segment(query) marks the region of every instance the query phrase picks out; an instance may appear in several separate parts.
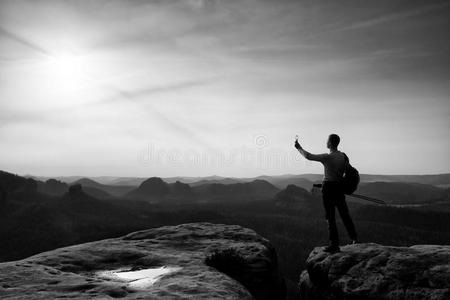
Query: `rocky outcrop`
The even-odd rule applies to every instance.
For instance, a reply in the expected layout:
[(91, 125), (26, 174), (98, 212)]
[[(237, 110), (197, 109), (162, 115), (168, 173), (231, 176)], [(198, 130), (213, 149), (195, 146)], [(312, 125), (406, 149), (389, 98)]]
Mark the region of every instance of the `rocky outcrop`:
[(314, 249), (307, 260), (307, 270), (301, 274), (300, 283), (301, 299), (328, 300), (364, 299), (417, 300), (431, 299), (436, 300), (450, 299), (450, 246), (426, 245), (420, 245), (409, 247), (389, 247), (376, 244), (358, 244), (342, 247), (341, 252), (331, 255), (323, 252), (321, 248)]
[(170, 189), (169, 185), (160, 178), (156, 177), (151, 177), (140, 184), (140, 186), (134, 190), (130, 191), (127, 195), (130, 197), (141, 198), (143, 199), (156, 197), (158, 199), (167, 195), (170, 193)]
[(161, 204), (168, 203), (172, 204), (192, 202), (195, 196), (190, 186), (187, 184), (177, 181), (171, 184), (167, 183), (160, 178), (156, 177), (153, 177), (146, 180), (137, 188), (127, 193), (127, 197)]
[(311, 193), (304, 189), (295, 185), (288, 185), (285, 189), (276, 194), (274, 198), (276, 205), (280, 207), (291, 208), (301, 208), (317, 200)]
[[(284, 299), (284, 287), (277, 268), (276, 254), (267, 240), (258, 235), (252, 230), (235, 225), (226, 225), (206, 223), (191, 223), (136, 232), (123, 237), (98, 241), (59, 249), (39, 254), (23, 260), (0, 263), (0, 299), (55, 299), (59, 298), (86, 299), (90, 298), (97, 299), (124, 298), (129, 299), (251, 299)], [(156, 269), (163, 270), (165, 274), (153, 279), (145, 278), (144, 272)], [(123, 276), (132, 273), (141, 276), (138, 280)], [(234, 268), (223, 268), (223, 264)]]

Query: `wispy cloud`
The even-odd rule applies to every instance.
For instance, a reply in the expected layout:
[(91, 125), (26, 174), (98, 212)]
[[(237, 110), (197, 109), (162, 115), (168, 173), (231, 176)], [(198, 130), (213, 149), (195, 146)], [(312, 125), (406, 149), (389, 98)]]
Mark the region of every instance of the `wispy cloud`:
[(115, 87), (105, 87), (116, 94), (112, 97), (108, 97), (100, 101), (102, 102), (109, 102), (122, 99), (133, 100), (131, 101), (141, 100), (152, 100), (145, 97), (157, 94), (175, 92), (188, 89), (205, 85), (212, 81), (212, 78), (205, 79), (189, 80), (169, 84), (161, 85), (152, 85), (144, 88), (131, 90), (120, 89)]
[[(152, 120), (160, 123), (160, 128), (163, 128), (168, 131), (178, 133), (179, 136), (185, 139), (193, 141), (202, 146), (208, 148), (212, 146), (192, 130), (190, 129), (188, 124), (185, 124), (178, 120), (175, 120), (159, 110), (153, 105), (151, 96), (163, 93), (168, 93), (180, 91), (207, 84), (214, 79), (210, 78), (209, 79), (193, 80), (158, 86), (152, 86), (140, 89), (131, 90), (126, 90), (111, 86), (107, 87), (108, 91), (114, 94), (112, 97), (108, 97), (98, 102), (93, 103), (92, 105), (106, 104), (118, 101), (119, 100), (127, 100), (128, 103), (139, 107), (140, 111), (145, 111)], [(143, 100), (151, 100), (144, 103), (140, 103)]]
[(36, 43), (30, 39), (24, 37), (18, 34), (8, 30), (2, 27), (0, 27), (0, 36), (3, 36), (20, 44), (30, 49), (39, 54), (46, 56), (50, 56), (51, 54), (48, 50), (42, 47), (37, 43)]
[(450, 7), (450, 1), (441, 3), (428, 5), (416, 8), (401, 12), (382, 15), (378, 17), (358, 22), (352, 24), (338, 29), (335, 31), (341, 31), (357, 29), (361, 29), (374, 26), (381, 24), (392, 22), (408, 18), (422, 15), (430, 12), (437, 11), (444, 8)]

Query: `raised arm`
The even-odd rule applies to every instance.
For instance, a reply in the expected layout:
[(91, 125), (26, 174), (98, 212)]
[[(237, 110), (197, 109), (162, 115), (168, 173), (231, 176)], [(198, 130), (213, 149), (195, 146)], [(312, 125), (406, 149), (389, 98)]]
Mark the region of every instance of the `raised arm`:
[(295, 143), (295, 147), (300, 153), (303, 156), (308, 160), (322, 162), (328, 157), (328, 154), (314, 154), (310, 153), (302, 148), (300, 144), (299, 144), (297, 140)]

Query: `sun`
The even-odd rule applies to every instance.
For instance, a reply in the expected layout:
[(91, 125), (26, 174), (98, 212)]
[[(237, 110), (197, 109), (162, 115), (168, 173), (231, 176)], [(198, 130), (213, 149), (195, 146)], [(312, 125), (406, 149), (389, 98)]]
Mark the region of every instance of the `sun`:
[(72, 54), (63, 53), (50, 56), (45, 61), (43, 68), (45, 77), (56, 91), (63, 92), (73, 92), (85, 88), (89, 83), (89, 79), (88, 74), (90, 65), (89, 61), (85, 56)]
[(55, 51), (36, 61), (33, 67), (35, 72), (32, 77), (33, 85), (36, 89), (35, 99), (42, 105), (46, 107), (64, 107), (75, 106), (95, 102), (102, 97), (110, 93), (110, 82), (112, 74), (110, 61), (103, 56), (89, 51), (72, 51)]

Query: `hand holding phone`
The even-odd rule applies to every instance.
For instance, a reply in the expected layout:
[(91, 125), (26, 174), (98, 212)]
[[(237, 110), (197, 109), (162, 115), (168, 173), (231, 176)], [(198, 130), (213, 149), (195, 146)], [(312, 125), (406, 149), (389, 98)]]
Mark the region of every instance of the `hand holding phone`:
[(296, 149), (300, 149), (301, 148), (299, 142), (298, 141), (298, 137), (299, 139), (298, 135), (296, 135), (295, 140), (295, 144), (294, 145)]

